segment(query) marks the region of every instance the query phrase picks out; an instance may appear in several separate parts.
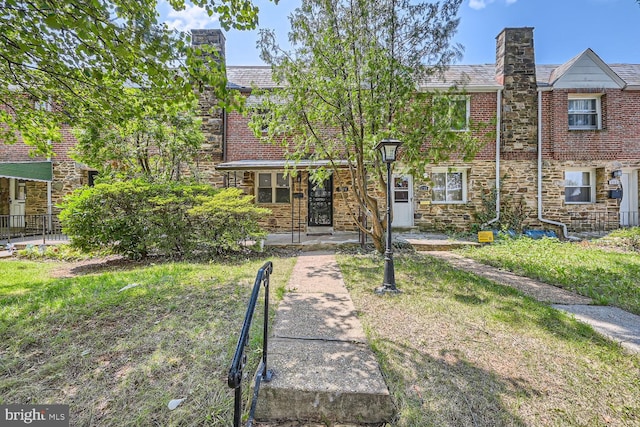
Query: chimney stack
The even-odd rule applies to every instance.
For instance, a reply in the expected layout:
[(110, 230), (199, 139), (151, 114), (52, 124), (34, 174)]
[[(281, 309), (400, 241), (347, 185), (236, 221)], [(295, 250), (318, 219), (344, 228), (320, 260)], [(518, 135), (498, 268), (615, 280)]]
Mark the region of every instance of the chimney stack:
[(529, 27), (522, 28), (506, 28), (497, 36), (496, 55), (496, 81), (503, 85), (501, 137), (503, 152), (537, 152), (537, 129), (538, 125), (537, 88), (533, 36), (533, 28)]

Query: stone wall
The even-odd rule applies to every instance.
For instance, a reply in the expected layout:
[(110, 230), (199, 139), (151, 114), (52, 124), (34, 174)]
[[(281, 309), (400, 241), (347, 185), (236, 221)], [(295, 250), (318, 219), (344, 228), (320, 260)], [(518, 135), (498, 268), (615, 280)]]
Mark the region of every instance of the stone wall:
[[(294, 232), (306, 233), (308, 221), (309, 190), (308, 185), (309, 171), (298, 171), (299, 179), (292, 177), (291, 203), (265, 204), (259, 204), (258, 206), (270, 209), (273, 213), (260, 221), (260, 225), (271, 232), (290, 232), (293, 227)], [(334, 175), (333, 182), (333, 230), (338, 231), (357, 231), (355, 220), (359, 213), (357, 202), (352, 193), (349, 171), (343, 170)], [(230, 175), (229, 185), (241, 188), (245, 194), (255, 196), (255, 182), (257, 171), (245, 171), (243, 172), (236, 172), (235, 179), (232, 171)], [(294, 197), (295, 193), (303, 194), (301, 198)], [(381, 208), (385, 204), (381, 203)]]
[(25, 213), (27, 215), (40, 215), (47, 214), (47, 182), (31, 181), (26, 181), (26, 190)]
[[(71, 161), (66, 161), (62, 162), (54, 161), (53, 166), (52, 200), (52, 213), (57, 215), (60, 211), (58, 205), (64, 197), (83, 185), (86, 185), (88, 180), (86, 173), (78, 163)], [(46, 205), (46, 198), (45, 200), (45, 207)]]
[(501, 148), (506, 159), (530, 159), (537, 150), (537, 88), (533, 39), (533, 28), (506, 28), (497, 36), (496, 55), (496, 80), (503, 85), (502, 101)]
[[(487, 207), (483, 205), (483, 196), (487, 199), (491, 199), (491, 194), (496, 185), (496, 167), (494, 161), (474, 161), (474, 162), (449, 165), (437, 165), (438, 168), (447, 167), (464, 168), (467, 172), (467, 191), (465, 203), (437, 203), (432, 201), (431, 181), (427, 180), (416, 180), (414, 193), (415, 225), (424, 230), (437, 231), (468, 231), (475, 227), (482, 225), (477, 217), (477, 213), (483, 213), (490, 218), (495, 217), (495, 210), (487, 211)], [(514, 211), (519, 211), (524, 226), (535, 226), (537, 222), (537, 203), (536, 186), (537, 167), (535, 162), (514, 160), (501, 162), (500, 177), (502, 210), (508, 209)], [(431, 167), (427, 172), (428, 179), (433, 171)]]
[(9, 210), (9, 204), (10, 188), (9, 190), (10, 180), (7, 178), (0, 178), (0, 215), (9, 215), (10, 211)]

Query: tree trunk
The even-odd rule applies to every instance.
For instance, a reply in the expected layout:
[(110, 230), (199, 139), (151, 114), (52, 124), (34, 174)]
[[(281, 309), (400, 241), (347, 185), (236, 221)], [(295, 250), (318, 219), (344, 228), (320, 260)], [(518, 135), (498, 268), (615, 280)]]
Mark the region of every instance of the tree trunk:
[(371, 235), (375, 249), (380, 253), (384, 253), (386, 248), (385, 245), (385, 228), (380, 220), (377, 216), (373, 218), (373, 222), (371, 230)]

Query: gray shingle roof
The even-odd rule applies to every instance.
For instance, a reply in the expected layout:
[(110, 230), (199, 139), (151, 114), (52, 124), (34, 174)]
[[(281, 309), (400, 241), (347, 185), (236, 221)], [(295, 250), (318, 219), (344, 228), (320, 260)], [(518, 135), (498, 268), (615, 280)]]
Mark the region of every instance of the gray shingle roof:
[(254, 87), (266, 89), (273, 88), (277, 86), (273, 80), (270, 66), (227, 66), (227, 76), (229, 84), (229, 87), (237, 89), (249, 89)]
[[(495, 80), (495, 64), (483, 64), (479, 65), (452, 65), (445, 71), (443, 76), (436, 76), (420, 85), (425, 88), (439, 88), (448, 87), (453, 84), (466, 85), (467, 89), (471, 90), (475, 88), (492, 89), (498, 90), (501, 86)], [(227, 66), (227, 72), (229, 87), (239, 89), (250, 89), (254, 87), (269, 89), (277, 86), (272, 78), (270, 66)], [(630, 86), (640, 87), (640, 64), (607, 64), (612, 70)], [(559, 65), (536, 65), (536, 75), (539, 86), (548, 86), (551, 82), (552, 74), (557, 75), (559, 71), (566, 68), (567, 64)]]

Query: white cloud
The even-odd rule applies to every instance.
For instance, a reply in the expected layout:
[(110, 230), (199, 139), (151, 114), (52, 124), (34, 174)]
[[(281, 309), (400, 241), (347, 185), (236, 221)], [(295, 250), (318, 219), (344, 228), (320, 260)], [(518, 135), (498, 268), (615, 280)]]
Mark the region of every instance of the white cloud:
[(210, 17), (205, 9), (191, 4), (187, 3), (184, 10), (176, 11), (169, 7), (167, 14), (164, 20), (170, 29), (175, 29), (179, 31), (188, 31), (192, 29), (203, 29), (211, 26), (218, 21), (218, 17), (215, 14)]
[(472, 9), (479, 10), (484, 9), (487, 5), (491, 3), (495, 0), (471, 0), (469, 1), (469, 5)]
[[(476, 10), (480, 10), (485, 8), (490, 4), (494, 3), (496, 1), (494, 0), (469, 0), (469, 7)], [(518, 1), (516, 0), (505, 0), (506, 5), (510, 5), (515, 3)]]

